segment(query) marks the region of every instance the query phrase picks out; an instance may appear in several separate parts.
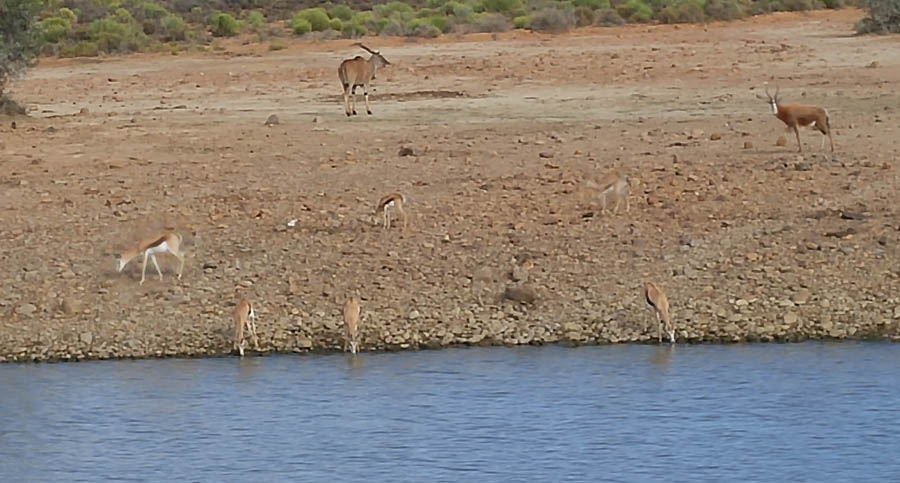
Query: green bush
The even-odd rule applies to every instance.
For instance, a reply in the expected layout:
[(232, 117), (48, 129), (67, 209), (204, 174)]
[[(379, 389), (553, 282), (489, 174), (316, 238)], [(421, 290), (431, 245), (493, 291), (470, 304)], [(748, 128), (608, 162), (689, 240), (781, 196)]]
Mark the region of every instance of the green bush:
[(532, 17), (529, 15), (519, 16), (514, 18), (513, 22), (515, 29), (526, 29), (530, 28), (531, 24)]
[(294, 34), (299, 35), (308, 33), (312, 31), (312, 27), (310, 23), (307, 19), (298, 16), (294, 16), (291, 21), (291, 28)]
[(739, 0), (707, 0), (705, 7), (706, 14), (709, 18), (717, 20), (734, 20), (742, 18), (746, 15), (746, 6)]
[(782, 0), (782, 3), (787, 11), (806, 11), (821, 8), (822, 4), (819, 3), (815, 0)]
[(858, 33), (896, 33), (900, 32), (900, 2), (897, 0), (866, 0), (865, 7), (868, 11), (868, 16), (863, 19), (857, 24), (856, 29)]
[(329, 28), (336, 31), (341, 32), (343, 29), (343, 22), (338, 18), (334, 18), (329, 21)]
[(429, 23), (424, 23), (419, 25), (414, 29), (411, 30), (411, 35), (413, 36), (427, 38), (434, 38), (439, 37), (441, 33), (440, 29)]
[(706, 17), (704, 9), (704, 0), (679, 0), (663, 8), (657, 12), (656, 18), (663, 23), (673, 24), (676, 23), (696, 23), (704, 21)]
[(65, 18), (57, 17), (50, 17), (45, 19), (41, 22), (42, 32), (42, 40), (47, 43), (56, 43), (68, 36), (72, 29), (71, 22)]
[(424, 20), (438, 29), (442, 33), (446, 33), (450, 31), (452, 24), (450, 20), (446, 16), (440, 15), (435, 15), (422, 19)]
[(324, 31), (330, 29), (330, 20), (326, 11), (322, 8), (316, 7), (318, 8), (311, 8), (300, 11), (295, 14), (293, 18), (301, 18), (307, 20), (310, 24), (312, 31)]
[(259, 11), (255, 10), (250, 12), (247, 16), (246, 23), (251, 29), (256, 30), (260, 28), (266, 24), (265, 17), (263, 13)]
[(396, 15), (402, 17), (407, 16), (412, 17), (414, 12), (412, 6), (400, 1), (391, 1), (391, 2), (374, 6), (373, 11), (377, 17), (390, 18)]
[(365, 36), (369, 32), (366, 26), (354, 22), (344, 23), (343, 29), (343, 33), (345, 37), (352, 38), (357, 38)]
[(3, 91), (9, 79), (19, 74), (32, 65), (35, 58), (40, 52), (41, 46), (41, 27), (38, 21), (39, 14), (43, 4), (41, 0), (4, 0), (0, 5), (0, 101), (3, 101)]
[(64, 47), (60, 49), (59, 56), (62, 57), (94, 57), (99, 55), (100, 50), (98, 44), (92, 41), (82, 41), (73, 45)]
[(481, 4), (486, 12), (491, 12), (509, 14), (516, 12), (523, 9), (522, 0), (482, 0)]
[[(377, 34), (388, 36), (405, 36), (408, 32), (403, 23), (398, 18), (382, 18), (378, 23), (380, 27)], [(385, 23), (381, 24), (381, 20), (385, 21)]]
[(238, 34), (240, 30), (240, 24), (231, 14), (223, 12), (216, 12), (211, 19), (211, 31), (214, 36), (224, 37), (225, 36), (233, 36)]
[(91, 22), (86, 31), (87, 40), (95, 42), (99, 50), (107, 53), (122, 52), (134, 52), (142, 50), (147, 44), (148, 38), (139, 25), (127, 11), (123, 12), (119, 8), (114, 14)]
[(610, 0), (573, 0), (572, 4), (576, 7), (586, 7), (592, 10), (607, 9), (611, 7)]
[(154, 20), (160, 20), (169, 14), (169, 11), (164, 7), (154, 2), (144, 2), (141, 6), (141, 13), (140, 17), (143, 19)]
[(448, 15), (452, 15), (458, 18), (458, 19), (466, 21), (471, 19), (475, 14), (474, 9), (469, 5), (461, 3), (455, 1), (451, 1), (444, 5), (444, 13)]
[(355, 13), (351, 19), (351, 22), (362, 26), (366, 26), (369, 22), (373, 21), (374, 15), (372, 11), (368, 11), (361, 12)]
[(68, 8), (63, 7), (59, 9), (57, 13), (57, 17), (62, 18), (68, 20), (72, 24), (77, 23), (77, 16), (74, 11)]
[(559, 8), (546, 8), (536, 13), (535, 13), (532, 19), (530, 28), (535, 31), (560, 32), (566, 31), (575, 26), (575, 17), (573, 13)]
[(574, 9), (575, 22), (576, 26), (581, 27), (593, 25), (595, 19), (595, 15), (594, 10), (588, 7), (584, 6), (579, 6)]
[(511, 30), (512, 26), (511, 22), (505, 15), (498, 13), (481, 13), (474, 16), (469, 28), (473, 32), (487, 32), (491, 33), (498, 32), (505, 32)]
[(618, 12), (614, 9), (608, 8), (610, 9), (600, 9), (595, 12), (595, 25), (600, 26), (616, 26), (625, 24), (626, 22)]
[(652, 19), (653, 12), (650, 6), (649, 6), (641, 0), (628, 0), (624, 4), (620, 5), (616, 9), (620, 16), (632, 23), (643, 23), (648, 22)]
[(339, 19), (345, 22), (350, 21), (353, 17), (354, 13), (351, 7), (343, 4), (334, 6), (329, 12), (330, 17)]
[(161, 19), (160, 24), (160, 29), (163, 39), (167, 41), (182, 41), (186, 39), (187, 35), (187, 26), (184, 20), (179, 15), (171, 13)]

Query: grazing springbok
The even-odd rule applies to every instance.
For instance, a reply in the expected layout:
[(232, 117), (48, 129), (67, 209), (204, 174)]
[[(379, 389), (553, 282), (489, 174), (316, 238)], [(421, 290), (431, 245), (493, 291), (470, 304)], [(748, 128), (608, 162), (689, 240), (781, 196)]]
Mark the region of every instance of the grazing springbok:
[[(345, 59), (339, 66), (338, 73), (343, 89), (345, 112), (348, 117), (357, 114), (355, 88), (363, 87), (366, 108), (368, 115), (372, 114), (369, 104), (369, 96), (368, 91), (369, 85), (375, 77), (376, 69), (391, 64), (378, 51), (374, 51), (358, 42), (352, 45), (358, 46), (372, 54), (368, 59), (358, 56), (351, 59)], [(350, 102), (352, 97), (352, 108)]]
[(244, 357), (244, 349), (246, 341), (244, 335), (245, 327), (251, 337), (254, 345), (254, 350), (259, 351), (259, 347), (255, 321), (256, 315), (249, 300), (242, 298), (235, 307), (234, 315), (235, 325), (235, 338), (233, 348), (238, 350), (241, 357)]
[(392, 211), (396, 210), (403, 219), (403, 228), (406, 229), (408, 222), (407, 215), (404, 209), (404, 205), (406, 204), (406, 199), (404, 195), (400, 193), (391, 193), (380, 199), (376, 208), (376, 214), (380, 213), (383, 218), (383, 229), (390, 229), (392, 216), (391, 215)]
[[(820, 149), (824, 149), (825, 136), (827, 135), (831, 146), (831, 152), (834, 152), (834, 145), (830, 125), (830, 121), (827, 110), (818, 106), (794, 104), (788, 105), (783, 105), (779, 103), (778, 96), (779, 89), (776, 84), (776, 92), (774, 96), (769, 94), (768, 87), (764, 91), (773, 110), (774, 115), (786, 125), (786, 131), (794, 130), (798, 144), (798, 152), (802, 152), (802, 147), (799, 135), (799, 127), (805, 127), (811, 125), (823, 134), (822, 141)], [(764, 99), (763, 97), (757, 94), (760, 99)]]
[(658, 286), (651, 282), (647, 282), (644, 287), (644, 296), (647, 307), (655, 312), (657, 320), (657, 331), (658, 341), (662, 343), (662, 336), (661, 332), (663, 323), (665, 324), (665, 330), (669, 337), (671, 343), (675, 344), (674, 326), (672, 323), (669, 310), (669, 303), (666, 295)]
[(359, 299), (355, 296), (350, 296), (344, 305), (343, 310), (345, 329), (345, 339), (343, 347), (343, 351), (347, 352), (348, 344), (352, 354), (356, 354), (359, 349), (359, 329), (360, 307)]
[(156, 257), (156, 253), (169, 253), (176, 257), (180, 263), (177, 275), (178, 279), (181, 279), (184, 265), (184, 253), (181, 249), (182, 241), (182, 235), (172, 232), (164, 232), (155, 236), (141, 240), (137, 245), (118, 254), (117, 255), (117, 271), (121, 272), (128, 263), (139, 255), (143, 254), (143, 261), (142, 274), (140, 285), (144, 283), (148, 257), (151, 259), (159, 274), (160, 280), (162, 280), (163, 276)]

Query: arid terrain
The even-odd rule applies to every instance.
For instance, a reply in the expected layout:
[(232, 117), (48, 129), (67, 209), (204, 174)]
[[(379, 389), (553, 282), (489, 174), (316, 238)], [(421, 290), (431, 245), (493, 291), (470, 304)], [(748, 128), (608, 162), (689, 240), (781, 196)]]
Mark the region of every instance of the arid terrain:
[[(364, 53), (348, 40), (293, 43), (280, 52), (234, 40), (206, 53), (61, 60), (47, 59), (9, 87), (9, 94), (31, 109), (28, 117), (0, 118), (0, 261), (0, 361), (229, 354), (233, 331), (232, 310), (239, 295), (255, 300), (262, 351), (339, 350), (342, 343), (341, 305), (350, 291), (361, 295), (363, 350), (486, 344), (656, 342), (656, 320), (643, 304), (642, 282), (654, 281), (668, 292), (680, 342), (787, 341), (811, 338), (871, 338), (900, 340), (900, 241), (897, 110), (900, 105), (900, 51), (897, 36), (853, 36), (859, 9), (765, 16), (730, 23), (580, 29), (565, 35), (483, 34), (424, 41), (366, 39), (393, 64), (377, 74), (371, 98), (373, 113), (345, 117), (336, 69), (342, 59)], [(792, 134), (784, 147), (775, 144), (785, 129), (760, 95), (766, 82), (779, 85), (782, 101), (823, 105), (829, 109), (837, 152), (820, 149), (821, 133), (801, 129), (802, 155)], [(183, 234), (188, 258), (182, 281), (174, 278), (175, 258), (161, 255), (164, 280), (149, 263), (146, 283), (141, 287), (139, 259), (117, 274), (113, 254), (167, 225)], [(596, 192), (584, 183), (615, 170), (634, 179), (629, 211), (602, 214)], [(408, 196), (409, 227), (384, 231), (374, 210), (378, 198), (395, 190)], [(506, 287), (524, 283), (533, 304), (502, 299)], [(509, 273), (523, 253), (533, 258), (534, 268), (512, 280)], [(280, 123), (263, 125), (273, 113)]]

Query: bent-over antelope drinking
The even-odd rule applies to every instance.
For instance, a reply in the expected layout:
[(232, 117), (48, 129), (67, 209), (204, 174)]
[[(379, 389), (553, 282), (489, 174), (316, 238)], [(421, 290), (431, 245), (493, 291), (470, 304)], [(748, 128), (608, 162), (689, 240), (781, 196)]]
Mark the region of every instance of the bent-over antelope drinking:
[(647, 307), (655, 312), (657, 320), (657, 331), (658, 341), (662, 343), (662, 336), (661, 331), (663, 323), (665, 324), (665, 330), (669, 338), (671, 343), (675, 344), (674, 326), (671, 320), (669, 308), (669, 303), (666, 294), (655, 284), (651, 282), (647, 282), (644, 287), (644, 296)]
[(235, 327), (235, 338), (233, 348), (237, 350), (242, 358), (244, 355), (244, 349), (246, 342), (244, 334), (245, 328), (251, 337), (255, 350), (259, 351), (258, 338), (256, 328), (256, 315), (249, 300), (242, 298), (235, 307), (234, 315)]
[(173, 232), (165, 232), (152, 237), (141, 240), (137, 245), (118, 254), (117, 257), (117, 271), (121, 272), (128, 263), (139, 255), (143, 254), (143, 260), (142, 273), (140, 285), (144, 283), (148, 257), (151, 259), (158, 272), (161, 281), (163, 276), (156, 257), (156, 253), (169, 253), (176, 257), (180, 262), (177, 274), (178, 279), (181, 279), (184, 265), (184, 253), (181, 249), (183, 239), (181, 235)]
[(343, 310), (345, 329), (345, 339), (343, 347), (343, 351), (347, 351), (348, 345), (352, 354), (356, 354), (359, 350), (359, 332), (360, 304), (359, 299), (355, 296), (350, 296), (344, 305)]

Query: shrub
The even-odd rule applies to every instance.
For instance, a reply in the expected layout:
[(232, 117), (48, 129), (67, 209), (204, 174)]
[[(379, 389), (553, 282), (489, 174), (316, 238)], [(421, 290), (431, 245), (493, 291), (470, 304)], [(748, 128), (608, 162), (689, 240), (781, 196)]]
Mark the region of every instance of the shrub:
[(448, 15), (452, 15), (462, 20), (470, 20), (475, 14), (474, 9), (469, 5), (461, 3), (455, 1), (451, 1), (444, 5), (444, 13)]
[(251, 29), (256, 30), (263, 26), (266, 23), (264, 14), (260, 11), (254, 10), (249, 13), (246, 20), (247, 24)]
[(41, 0), (5, 0), (0, 5), (0, 101), (2, 101), (4, 88), (9, 79), (19, 74), (32, 65), (35, 58), (40, 52), (41, 30), (38, 18), (42, 4)]
[(622, 25), (626, 23), (620, 14), (614, 9), (600, 9), (595, 12), (595, 25), (600, 26), (615, 26)]
[(294, 34), (299, 35), (308, 33), (312, 31), (312, 27), (309, 21), (302, 17), (294, 16), (291, 21), (291, 28)]
[(511, 22), (505, 15), (498, 13), (481, 13), (474, 16), (468, 31), (474, 32), (489, 33), (498, 32), (505, 32), (511, 30), (512, 26)]
[(277, 40), (271, 42), (268, 47), (269, 52), (270, 51), (276, 51), (285, 49), (287, 46), (283, 41)]
[(586, 7), (592, 10), (605, 9), (610, 8), (610, 0), (575, 0), (572, 2), (575, 7)]
[(519, 16), (513, 19), (513, 24), (516, 29), (525, 29), (530, 28), (531, 24), (532, 17), (529, 15), (525, 15), (523, 16)]
[(339, 19), (345, 22), (349, 21), (353, 18), (354, 12), (349, 6), (342, 4), (334, 6), (329, 12), (330, 17)]
[(737, 0), (707, 0), (705, 7), (706, 15), (710, 18), (717, 20), (734, 20), (742, 18), (746, 15), (745, 6)]
[(163, 6), (153, 2), (145, 2), (141, 5), (140, 18), (144, 19), (153, 20), (160, 20), (169, 14), (168, 10)]
[(449, 32), (452, 26), (450, 19), (442, 15), (435, 15), (422, 19), (424, 20), (438, 29), (443, 33)]
[(71, 22), (64, 18), (56, 17), (45, 18), (41, 23), (42, 31), (42, 40), (47, 43), (57, 43), (71, 32)]
[(77, 16), (74, 11), (68, 8), (63, 7), (59, 9), (57, 13), (57, 17), (62, 18), (68, 20), (71, 24), (77, 22)]
[(369, 11), (359, 12), (353, 15), (351, 22), (362, 26), (366, 26), (370, 22), (373, 20), (374, 16), (373, 12)]
[(782, 0), (783, 5), (787, 11), (804, 11), (813, 10), (819, 8), (818, 4), (813, 0)]
[(81, 41), (74, 45), (61, 48), (58, 56), (63, 57), (94, 57), (99, 55), (100, 50), (98, 44), (92, 41)]
[(92, 21), (86, 31), (87, 40), (95, 42), (99, 50), (107, 53), (120, 52), (133, 52), (142, 50), (147, 44), (148, 38), (142, 29), (128, 12), (120, 8), (114, 14)]
[(336, 18), (334, 18), (329, 21), (329, 28), (336, 31), (341, 32), (343, 29), (343, 23), (340, 19)]
[(312, 31), (323, 31), (330, 28), (330, 20), (325, 10), (317, 7), (318, 8), (309, 8), (296, 13), (293, 18), (301, 18), (307, 20), (310, 24)]
[(343, 29), (343, 33), (345, 37), (352, 38), (357, 38), (365, 36), (368, 32), (367, 27), (357, 23), (352, 22), (344, 24)]
[(233, 36), (238, 34), (240, 30), (240, 26), (239, 23), (231, 14), (223, 12), (216, 12), (211, 19), (211, 31), (214, 36)]
[(579, 6), (574, 9), (575, 22), (576, 26), (581, 27), (593, 25), (595, 19), (595, 15), (594, 10), (588, 7), (583, 6)]
[(860, 21), (856, 27), (857, 32), (862, 33), (896, 33), (900, 32), (900, 3), (896, 0), (866, 0), (865, 7), (868, 11), (869, 15)]
[(392, 36), (403, 36), (407, 34), (407, 30), (402, 22), (399, 19), (383, 18), (384, 24), (379, 23), (381, 29), (377, 31), (379, 35)]
[(696, 23), (704, 21), (706, 16), (703, 7), (703, 0), (682, 0), (669, 5), (659, 11), (656, 16), (661, 22), (670, 24), (677, 23)]
[(557, 8), (546, 8), (534, 14), (531, 23), (531, 29), (535, 31), (561, 32), (571, 29), (575, 24), (575, 17), (573, 13)]
[(372, 9), (376, 16), (386, 18), (390, 18), (396, 15), (402, 17), (406, 16), (411, 17), (413, 13), (413, 8), (409, 5), (400, 1), (393, 1), (381, 5), (377, 5)]
[(482, 0), (483, 11), (490, 12), (510, 14), (522, 10), (523, 8), (522, 0)]
[(419, 24), (415, 29), (414, 28), (411, 32), (412, 35), (418, 37), (431, 38), (435, 38), (441, 35), (441, 30), (429, 23)]
[(172, 13), (170, 13), (160, 21), (160, 28), (163, 39), (167, 41), (181, 41), (186, 39), (187, 30), (187, 26), (184, 20), (179, 15)]
[(620, 5), (616, 9), (620, 16), (632, 23), (641, 23), (648, 22), (652, 18), (653, 12), (649, 6), (641, 0), (628, 0), (624, 4)]

